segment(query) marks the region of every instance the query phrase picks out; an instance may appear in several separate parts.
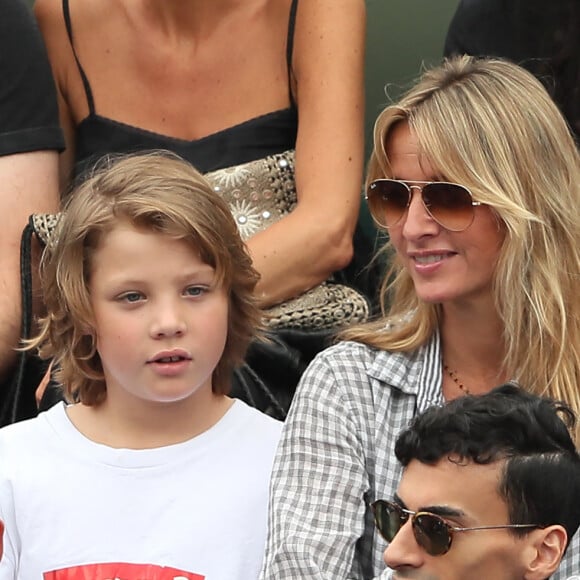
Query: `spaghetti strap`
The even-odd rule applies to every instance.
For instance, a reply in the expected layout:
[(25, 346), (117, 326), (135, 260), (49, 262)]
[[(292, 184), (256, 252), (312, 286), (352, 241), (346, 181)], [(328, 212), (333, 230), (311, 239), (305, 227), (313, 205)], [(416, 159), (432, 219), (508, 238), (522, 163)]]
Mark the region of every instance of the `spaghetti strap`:
[(289, 97), (292, 108), (296, 108), (296, 105), (292, 88), (292, 64), (296, 16), (298, 4), (298, 0), (292, 0), (290, 10), (288, 28), (286, 48), (286, 54), (288, 78)]
[(94, 100), (91, 88), (87, 77), (83, 69), (79, 60), (74, 46), (72, 28), (69, 7), (69, 0), (62, 0), (63, 14), (65, 22), (66, 28), (70, 43), (77, 66), (80, 73), (86, 96), (89, 110), (89, 114), (93, 115), (95, 113)]

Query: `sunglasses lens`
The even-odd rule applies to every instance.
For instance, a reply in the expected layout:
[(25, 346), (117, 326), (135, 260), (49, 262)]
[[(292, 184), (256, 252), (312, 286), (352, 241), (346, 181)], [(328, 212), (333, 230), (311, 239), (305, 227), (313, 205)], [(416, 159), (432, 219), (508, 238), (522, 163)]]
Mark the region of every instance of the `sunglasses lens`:
[(391, 542), (403, 525), (407, 518), (406, 516), (397, 505), (387, 501), (379, 500), (372, 505), (374, 514), (375, 522), (378, 530), (386, 541)]
[(371, 183), (368, 189), (368, 204), (372, 217), (379, 226), (388, 228), (398, 223), (405, 213), (409, 203), (410, 194), (408, 189), (405, 184), (397, 181), (386, 179), (381, 179)]
[(437, 516), (432, 514), (423, 514), (419, 513), (413, 519), (413, 530), (418, 544), (429, 554), (433, 556), (443, 555), (451, 548), (452, 533), (448, 525), (444, 520)]
[(439, 182), (435, 182), (424, 186), (423, 191), (423, 200), (428, 210), (432, 216), (440, 225), (449, 230), (454, 231), (462, 231), (468, 227), (472, 222), (474, 218), (474, 211), (471, 194), (466, 188), (458, 184)]

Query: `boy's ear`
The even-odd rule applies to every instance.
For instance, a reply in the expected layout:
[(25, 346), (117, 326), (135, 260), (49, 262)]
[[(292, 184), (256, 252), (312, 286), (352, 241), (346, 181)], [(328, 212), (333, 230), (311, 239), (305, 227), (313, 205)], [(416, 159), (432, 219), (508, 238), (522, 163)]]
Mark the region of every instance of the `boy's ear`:
[(2, 520), (0, 520), (0, 560), (2, 559), (3, 549), (3, 545), (4, 525), (2, 521)]
[(553, 525), (542, 529), (534, 530), (530, 535), (529, 557), (527, 560), (526, 572), (524, 576), (525, 580), (546, 580), (558, 569), (567, 544), (567, 533), (564, 527), (560, 525)]

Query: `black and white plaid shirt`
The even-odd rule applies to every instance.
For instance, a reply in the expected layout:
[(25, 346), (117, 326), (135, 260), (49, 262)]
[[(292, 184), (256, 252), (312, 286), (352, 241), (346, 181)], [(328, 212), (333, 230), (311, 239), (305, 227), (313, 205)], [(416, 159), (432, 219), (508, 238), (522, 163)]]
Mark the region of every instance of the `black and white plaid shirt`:
[[(401, 468), (393, 452), (397, 436), (417, 413), (444, 402), (441, 389), (442, 371), (439, 336), (435, 335), (428, 344), (412, 353), (389, 353), (352, 342), (339, 343), (320, 354), (305, 372), (284, 427), (272, 478), (268, 540), (261, 580), (365, 580), (390, 578), (391, 572), (385, 569), (383, 554), (386, 544), (375, 531), (369, 503), (379, 498), (392, 498), (400, 478)], [(577, 533), (565, 561), (552, 580), (580, 579), (580, 545)]]

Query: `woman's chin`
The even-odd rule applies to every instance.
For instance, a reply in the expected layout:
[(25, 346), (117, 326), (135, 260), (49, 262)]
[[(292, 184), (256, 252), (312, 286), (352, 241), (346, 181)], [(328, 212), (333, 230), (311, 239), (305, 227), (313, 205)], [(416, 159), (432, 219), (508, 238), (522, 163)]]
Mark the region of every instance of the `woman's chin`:
[(415, 286), (417, 296), (421, 301), (430, 304), (438, 304), (447, 302), (457, 298), (457, 292), (453, 290), (440, 287), (441, 288), (431, 287), (427, 288), (425, 287)]

